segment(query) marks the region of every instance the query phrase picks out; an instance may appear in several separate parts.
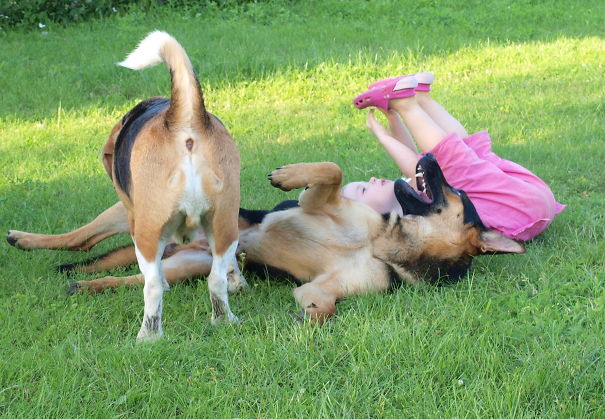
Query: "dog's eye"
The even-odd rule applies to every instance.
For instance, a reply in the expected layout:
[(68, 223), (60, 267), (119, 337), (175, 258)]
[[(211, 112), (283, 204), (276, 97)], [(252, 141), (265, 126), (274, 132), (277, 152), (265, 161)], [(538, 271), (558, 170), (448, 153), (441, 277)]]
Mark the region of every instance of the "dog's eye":
[(362, 187), (362, 195), (364, 195), (366, 191), (366, 190), (365, 186), (363, 189)]

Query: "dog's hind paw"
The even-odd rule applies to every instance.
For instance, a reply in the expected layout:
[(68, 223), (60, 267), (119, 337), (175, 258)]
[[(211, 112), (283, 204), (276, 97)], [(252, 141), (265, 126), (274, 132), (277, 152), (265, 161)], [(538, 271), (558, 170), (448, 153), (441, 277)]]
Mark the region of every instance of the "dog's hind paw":
[(20, 237), (22, 233), (18, 231), (10, 230), (8, 230), (6, 235), (6, 239), (9, 245), (22, 250), (30, 250), (18, 244), (21, 237)]
[(11, 236), (11, 232), (9, 229), (6, 234), (6, 239), (8, 243), (12, 246), (15, 246), (17, 242), (17, 240), (16, 238)]
[(146, 343), (150, 343), (155, 342), (159, 340), (163, 337), (163, 333), (161, 329), (159, 330), (152, 330), (144, 329), (146, 330), (141, 329), (138, 334), (136, 340), (136, 344)]
[(67, 293), (69, 296), (76, 294), (78, 294), (82, 292), (82, 287), (80, 283), (78, 282), (73, 282), (71, 283), (70, 283), (68, 288)]
[(231, 293), (235, 293), (240, 292), (249, 288), (249, 284), (241, 273), (234, 274), (228, 275), (228, 291)]

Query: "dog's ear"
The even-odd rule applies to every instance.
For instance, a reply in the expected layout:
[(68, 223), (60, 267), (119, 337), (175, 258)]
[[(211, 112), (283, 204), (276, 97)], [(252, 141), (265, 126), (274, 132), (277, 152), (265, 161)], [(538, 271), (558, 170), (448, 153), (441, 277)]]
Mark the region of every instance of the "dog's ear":
[(522, 244), (512, 239), (506, 237), (496, 232), (487, 230), (480, 233), (477, 247), (481, 250), (481, 253), (524, 253), (525, 249)]

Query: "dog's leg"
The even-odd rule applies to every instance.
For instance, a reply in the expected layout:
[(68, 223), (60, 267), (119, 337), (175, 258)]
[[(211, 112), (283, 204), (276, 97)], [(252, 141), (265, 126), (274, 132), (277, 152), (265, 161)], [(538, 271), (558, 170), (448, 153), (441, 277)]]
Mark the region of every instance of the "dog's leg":
[(268, 175), (272, 185), (280, 189), (287, 191), (299, 188), (305, 188), (299, 198), (299, 205), (306, 211), (314, 211), (320, 208), (324, 211), (340, 202), (340, 195), (339, 190), (342, 180), (342, 172), (339, 166), (331, 162), (319, 162), (317, 163), (300, 163), (288, 165), (278, 168)]
[(208, 285), (212, 307), (211, 321), (213, 325), (223, 322), (238, 322), (237, 317), (230, 311), (228, 299), (228, 290), (235, 291), (246, 287), (247, 283), (240, 272), (236, 257), (236, 252), (238, 245), (238, 233), (237, 222), (237, 217), (229, 217), (227, 212), (223, 214), (222, 210), (232, 211), (234, 209), (218, 208), (210, 221), (207, 217), (202, 219), (205, 233), (208, 239), (213, 257), (213, 261), (211, 271), (208, 277)]
[(324, 274), (318, 277), (314, 280), (299, 287), (293, 291), (295, 299), (303, 309), (300, 317), (310, 320), (311, 322), (321, 324), (336, 313), (336, 300), (344, 297), (337, 275)]
[(133, 247), (132, 245), (116, 249), (106, 254), (85, 261), (60, 265), (56, 268), (60, 272), (65, 272), (69, 274), (78, 273), (92, 273), (110, 270), (119, 267), (127, 266), (137, 262), (134, 245)]
[(8, 231), (7, 236), (8, 243), (20, 249), (45, 249), (88, 250), (99, 242), (107, 238), (116, 234), (129, 232), (127, 211), (120, 201), (95, 218), (92, 222), (78, 229), (68, 233), (55, 235), (50, 235), (30, 233), (13, 230)]
[[(234, 323), (238, 322), (238, 318), (230, 310), (228, 298), (228, 292), (230, 283), (234, 283), (233, 290), (243, 288), (237, 278), (241, 278), (235, 257), (235, 253), (237, 246), (237, 241), (234, 241), (223, 254), (213, 254), (213, 261), (211, 271), (208, 277), (208, 285), (212, 307), (211, 323), (216, 325), (223, 322)], [(229, 280), (229, 276), (234, 279)]]
[(104, 290), (117, 288), (123, 286), (132, 286), (143, 285), (145, 282), (144, 278), (142, 274), (136, 274), (122, 277), (108, 276), (93, 280), (72, 282), (69, 286), (67, 293), (68, 295), (79, 294), (88, 294), (92, 295), (103, 292)]
[(229, 255), (225, 255), (229, 261), (229, 266), (227, 272), (227, 279), (228, 291), (232, 293), (236, 293), (247, 289), (249, 285), (241, 271), (239, 267), (238, 258), (238, 243), (237, 239), (234, 243), (233, 253), (230, 246)]
[[(179, 282), (195, 277), (207, 276), (210, 272), (212, 264), (212, 256), (206, 251), (189, 247), (188, 249), (178, 252), (162, 261), (162, 265), (165, 279), (171, 286)], [(135, 286), (145, 284), (144, 276), (140, 274), (122, 277), (109, 276), (89, 281), (80, 281), (70, 284), (68, 294), (81, 293), (95, 294), (102, 292), (107, 289), (111, 289), (123, 286)]]
[(144, 278), (144, 314), (140, 331), (137, 336), (137, 341), (151, 341), (160, 338), (163, 334), (161, 321), (163, 292), (168, 286), (163, 274), (161, 258), (166, 244), (162, 232), (157, 230), (154, 222), (145, 222), (146, 220), (139, 219), (135, 221), (134, 226), (135, 235), (133, 239), (135, 243), (135, 251), (139, 267)]
[[(119, 267), (128, 266), (137, 262), (134, 245), (131, 245), (116, 249), (105, 254), (85, 261), (61, 265), (56, 268), (60, 272), (65, 272), (69, 274), (76, 273), (92, 273), (111, 270)], [(208, 245), (206, 241), (198, 241), (185, 245), (180, 245), (175, 243), (171, 243), (166, 246), (162, 258), (164, 265), (167, 259), (179, 252), (188, 251), (192, 251), (192, 253), (201, 253), (209, 251)]]

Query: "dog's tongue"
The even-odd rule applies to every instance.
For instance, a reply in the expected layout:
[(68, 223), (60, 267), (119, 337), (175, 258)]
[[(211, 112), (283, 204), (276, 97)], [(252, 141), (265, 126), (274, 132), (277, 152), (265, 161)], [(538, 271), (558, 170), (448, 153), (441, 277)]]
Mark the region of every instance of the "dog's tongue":
[(421, 191), (416, 191), (419, 197), (422, 198), (425, 202), (430, 203), (431, 201), (431, 200), (427, 194), (425, 192)]

